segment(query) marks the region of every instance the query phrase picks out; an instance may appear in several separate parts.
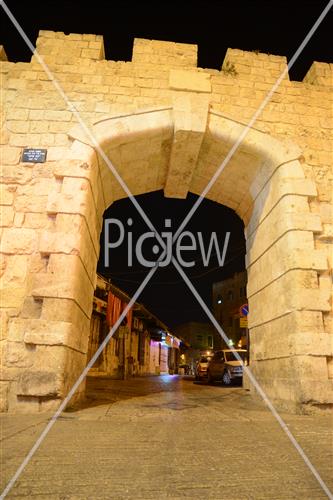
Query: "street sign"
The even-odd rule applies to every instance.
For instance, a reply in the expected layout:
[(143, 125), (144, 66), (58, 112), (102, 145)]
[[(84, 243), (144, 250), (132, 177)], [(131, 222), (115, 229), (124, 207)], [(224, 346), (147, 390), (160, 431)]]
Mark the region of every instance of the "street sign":
[(248, 315), (249, 311), (248, 304), (246, 304), (248, 303), (244, 304), (240, 307), (239, 312), (241, 317), (246, 317)]
[(47, 149), (26, 148), (23, 151), (21, 162), (31, 163), (43, 163), (46, 161)]
[(240, 317), (240, 328), (248, 328), (248, 321), (246, 317)]

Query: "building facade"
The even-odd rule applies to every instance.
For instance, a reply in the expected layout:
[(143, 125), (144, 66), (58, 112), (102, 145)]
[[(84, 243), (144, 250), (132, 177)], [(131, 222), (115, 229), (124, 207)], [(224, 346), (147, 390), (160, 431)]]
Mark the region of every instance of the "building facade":
[[(173, 374), (178, 372), (180, 339), (170, 333), (169, 328), (143, 306), (136, 302), (126, 317), (126, 321), (118, 327), (110, 340), (106, 345), (90, 370), (88, 375), (105, 376), (117, 379), (124, 379), (134, 376)], [(129, 303), (130, 297), (101, 276), (97, 276), (97, 284), (94, 296), (88, 347), (88, 360), (91, 359), (108, 334), (112, 326), (118, 319), (125, 306)]]
[(186, 366), (193, 375), (196, 363), (202, 353), (210, 353), (219, 346), (219, 336), (216, 332), (212, 324), (208, 323), (198, 322), (192, 321), (194, 322), (189, 322), (179, 325), (174, 328), (175, 333), (184, 341), (182, 345), (181, 353), (181, 359), (182, 365)]
[[(246, 331), (247, 327), (241, 319), (240, 307), (247, 303), (247, 294), (246, 290), (247, 280), (247, 273), (244, 271), (235, 274), (233, 277), (213, 284), (212, 297), (214, 316), (223, 329), (227, 336), (231, 341), (229, 346), (233, 346), (246, 347)], [(223, 339), (221, 339), (221, 347), (227, 347)]]

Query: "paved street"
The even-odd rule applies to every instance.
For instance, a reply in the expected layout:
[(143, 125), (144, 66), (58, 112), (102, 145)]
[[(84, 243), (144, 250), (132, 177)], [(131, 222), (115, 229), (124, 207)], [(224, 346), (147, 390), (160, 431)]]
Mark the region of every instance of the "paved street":
[[(319, 500), (327, 497), (271, 414), (259, 402), (254, 402), (246, 391), (238, 387), (228, 388), (195, 383), (190, 378), (175, 376), (161, 376), (124, 381), (90, 378), (88, 382), (88, 398), (84, 408), (64, 413), (58, 420), (7, 498), (67, 499), (160, 499), (206, 498), (231, 500), (260, 499), (288, 500), (293, 499)], [(294, 435), (328, 486), (333, 490), (332, 463), (332, 421), (329, 416), (292, 416), (282, 415)], [(2, 458), (3, 462), (2, 487), (6, 484), (46, 425), (47, 415), (2, 415)]]

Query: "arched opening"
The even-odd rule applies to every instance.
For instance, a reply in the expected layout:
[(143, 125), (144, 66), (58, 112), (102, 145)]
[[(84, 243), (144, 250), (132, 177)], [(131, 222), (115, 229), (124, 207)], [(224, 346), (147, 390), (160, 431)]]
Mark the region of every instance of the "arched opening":
[[(317, 274), (321, 266), (314, 249), (313, 234), (319, 227), (309, 210), (308, 197), (313, 195), (313, 184), (304, 178), (299, 149), (291, 144), (283, 144), (264, 133), (251, 129), (216, 181), (207, 192), (206, 198), (234, 210), (244, 222), (246, 239), (246, 265), (248, 276), (247, 292), (251, 314), (249, 320), (251, 343), (251, 367), (259, 382), (272, 400), (281, 407), (295, 409), (310, 401), (321, 401), (320, 390), (313, 386), (314, 373), (319, 370), (322, 374), (321, 391), (326, 388), (326, 354), (313, 358), (313, 350), (325, 342), (318, 334), (322, 327), (322, 311), (328, 307), (319, 292)], [(57, 181), (54, 192), (49, 195), (48, 214), (55, 217), (55, 230), (46, 232), (41, 244), (42, 251), (48, 260), (47, 272), (39, 275), (32, 287), (32, 295), (42, 301), (43, 318), (53, 318), (46, 328), (56, 328), (58, 339), (57, 345), (51, 345), (54, 363), (42, 369), (45, 375), (45, 390), (39, 397), (49, 396), (45, 406), (50, 407), (65, 395), (86, 364), (93, 296), (96, 283), (96, 270), (99, 254), (99, 240), (105, 208), (128, 194), (115, 178), (89, 138), (79, 128), (70, 132), (73, 142), (67, 158), (59, 163), (55, 171)], [(106, 119), (94, 124), (94, 135), (133, 195), (138, 195), (163, 189), (166, 197), (185, 198), (188, 192), (198, 195), (203, 191), (243, 129), (243, 125), (212, 111), (208, 113), (206, 126), (202, 129), (185, 120), (182, 126), (170, 107), (126, 116)], [(21, 377), (18, 390), (19, 397), (34, 396), (33, 369)], [(36, 324), (34, 343), (44, 336), (41, 318)], [(85, 391), (83, 383), (77, 397)]]
[[(116, 332), (90, 372), (90, 376), (102, 376), (121, 379), (139, 375), (152, 375), (166, 371), (176, 373), (183, 367), (187, 374), (195, 375), (195, 367), (201, 353), (227, 347), (186, 284), (169, 259), (165, 259), (142, 292), (132, 311), (132, 323), (129, 327), (126, 350), (118, 347), (125, 342), (119, 338), (120, 331)], [(107, 303), (114, 295), (128, 303), (150, 270), (141, 257), (153, 264), (159, 256), (153, 252), (154, 246), (159, 247), (157, 238), (149, 237), (149, 229), (130, 199), (126, 198), (113, 203), (104, 213), (104, 222), (100, 242), (100, 255), (97, 269), (99, 276), (95, 296), (89, 343), (89, 352), (95, 352), (104, 339), (105, 324), (108, 320)], [(233, 280), (236, 272), (241, 272), (246, 282), (244, 225), (234, 211), (205, 198), (187, 226), (178, 247), (176, 243), (174, 253), (182, 264), (192, 282), (199, 292), (210, 311), (214, 309), (213, 284), (228, 278)], [(135, 197), (137, 201), (156, 229), (166, 240), (175, 232), (199, 197), (189, 193), (185, 200), (165, 197), (162, 190)], [(237, 291), (236, 299), (226, 305), (236, 320), (232, 334), (235, 348), (245, 334), (239, 326), (238, 307), (247, 299)], [(177, 347), (165, 345), (165, 335), (182, 339), (181, 346), (172, 341)], [(161, 360), (161, 351), (166, 347), (167, 367)], [(215, 316), (226, 331), (225, 321), (214, 311)], [(148, 341), (146, 349), (142, 345), (144, 335)], [(138, 244), (147, 236), (143, 245)], [(152, 360), (156, 348), (156, 359)], [(110, 289), (112, 297), (107, 297)], [(125, 359), (125, 351), (130, 362)]]

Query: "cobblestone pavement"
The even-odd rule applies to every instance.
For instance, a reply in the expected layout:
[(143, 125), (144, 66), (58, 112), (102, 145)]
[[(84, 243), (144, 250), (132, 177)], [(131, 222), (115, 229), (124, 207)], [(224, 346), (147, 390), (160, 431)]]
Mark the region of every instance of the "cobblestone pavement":
[[(239, 500), (255, 499), (284, 500), (296, 499), (317, 500), (327, 497), (269, 411), (259, 402), (254, 401), (246, 391), (238, 387), (228, 388), (195, 383), (190, 378), (174, 376), (162, 376), (125, 381), (112, 381), (101, 378), (88, 380), (88, 400), (84, 408), (62, 414), (9, 494), (6, 498), (59, 499), (181, 499), (185, 498)], [(333, 490), (332, 461), (332, 421), (328, 415), (314, 416), (281, 415), (328, 486)], [(2, 415), (2, 458), (3, 462), (2, 487), (6, 484), (46, 425), (48, 415)]]

